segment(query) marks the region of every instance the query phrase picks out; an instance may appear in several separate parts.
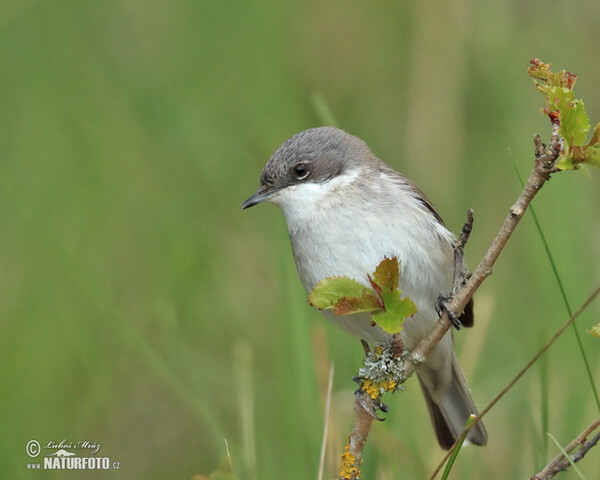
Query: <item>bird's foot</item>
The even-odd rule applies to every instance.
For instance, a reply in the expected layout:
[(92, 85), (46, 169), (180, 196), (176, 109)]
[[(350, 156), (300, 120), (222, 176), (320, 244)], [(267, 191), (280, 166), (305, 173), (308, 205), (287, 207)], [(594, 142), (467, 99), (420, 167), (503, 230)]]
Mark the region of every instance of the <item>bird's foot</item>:
[(377, 411), (380, 410), (386, 414), (389, 410), (388, 406), (379, 400), (373, 398), (361, 388), (360, 388), (355, 391), (356, 401), (371, 417), (378, 421), (384, 421), (385, 419), (377, 415)]
[(444, 311), (446, 311), (450, 320), (455, 328), (458, 330), (462, 329), (462, 323), (452, 310), (449, 308), (448, 303), (453, 297), (451, 294), (440, 294), (436, 302), (435, 307), (437, 313), (440, 317)]

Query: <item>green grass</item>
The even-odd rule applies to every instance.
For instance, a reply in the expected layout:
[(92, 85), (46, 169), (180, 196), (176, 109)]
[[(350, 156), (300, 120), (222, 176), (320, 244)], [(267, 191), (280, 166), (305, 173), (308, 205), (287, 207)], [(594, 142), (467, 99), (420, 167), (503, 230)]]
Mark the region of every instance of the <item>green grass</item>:
[[(411, 177), (427, 194), (453, 230), (459, 231), (467, 207), (475, 208), (476, 223), (466, 254), (472, 268), (483, 254), (519, 190), (505, 148), (510, 148), (522, 173), (528, 171), (533, 157), (532, 133), (548, 136), (549, 126), (538, 112), (542, 100), (525, 73), (529, 59), (539, 57), (580, 74), (575, 93), (584, 99), (591, 121), (600, 119), (596, 44), (600, 44), (597, 2), (493, 2), (431, 5), (421, 2), (213, 2), (49, 1), (4, 2), (0, 8), (0, 407), (0, 470), (6, 478), (31, 479), (25, 447), (28, 441), (88, 440), (102, 443), (101, 453), (121, 463), (120, 471), (102, 472), (103, 478), (186, 478), (215, 471), (230, 449), (234, 471), (241, 479), (317, 478), (325, 396), (330, 360), (336, 364), (325, 478), (332, 478), (352, 421), (352, 376), (361, 363), (361, 345), (330, 325), (308, 306), (294, 270), (284, 219), (275, 207), (263, 206), (242, 212), (239, 205), (255, 190), (261, 168), (280, 143), (299, 130), (331, 121), (363, 138), (381, 158)], [(457, 348), (477, 404), (484, 407), (535, 352), (538, 345), (567, 318), (534, 223), (526, 217), (476, 298), (476, 329), (455, 334)], [(539, 432), (544, 424), (564, 446), (598, 414), (575, 339), (565, 334), (547, 354), (547, 386), (531, 372), (485, 418), (491, 441), (486, 449), (463, 448), (449, 478), (528, 478), (543, 459)], [(536, 199), (536, 210), (571, 305), (576, 308), (600, 281), (597, 240), (600, 175), (594, 170), (590, 179), (579, 173), (556, 175)], [(387, 399), (392, 411), (385, 423), (376, 425), (365, 451), (364, 478), (424, 479), (441, 459), (417, 385), (410, 381), (406, 390)], [(600, 355), (597, 338), (580, 334), (593, 378), (598, 382)], [(577, 465), (586, 479), (600, 476), (596, 451)], [(597, 322), (600, 306), (596, 303), (577, 320), (581, 332)], [(46, 472), (41, 478), (65, 478), (61, 472)], [(547, 415), (539, 391), (547, 391)], [(95, 478), (94, 472), (81, 472), (78, 478)]]

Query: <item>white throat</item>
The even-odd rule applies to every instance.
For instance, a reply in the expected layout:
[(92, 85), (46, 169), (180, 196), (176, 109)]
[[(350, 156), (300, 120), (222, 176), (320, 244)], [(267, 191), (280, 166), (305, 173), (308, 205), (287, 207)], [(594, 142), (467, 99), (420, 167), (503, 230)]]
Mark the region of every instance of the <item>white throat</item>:
[(358, 168), (339, 175), (323, 183), (308, 182), (290, 186), (285, 188), (273, 196), (268, 202), (278, 205), (283, 212), (291, 234), (295, 225), (309, 221), (333, 206), (338, 204), (353, 191), (352, 186), (360, 176)]

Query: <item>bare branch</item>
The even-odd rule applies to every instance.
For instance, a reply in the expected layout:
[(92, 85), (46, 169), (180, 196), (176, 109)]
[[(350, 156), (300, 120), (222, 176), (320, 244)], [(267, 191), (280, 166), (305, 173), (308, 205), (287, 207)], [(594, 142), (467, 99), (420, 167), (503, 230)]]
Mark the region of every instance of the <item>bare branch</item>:
[[(578, 435), (564, 449), (567, 454), (574, 450), (578, 446), (580, 447), (574, 455), (571, 455), (571, 461), (575, 463), (582, 459), (591, 448), (597, 444), (600, 439), (600, 432), (597, 432), (595, 436), (590, 440), (586, 441), (587, 437), (597, 428), (600, 427), (600, 416)], [(552, 477), (558, 473), (567, 469), (572, 463), (560, 452), (539, 472), (531, 477), (530, 480), (544, 480)]]

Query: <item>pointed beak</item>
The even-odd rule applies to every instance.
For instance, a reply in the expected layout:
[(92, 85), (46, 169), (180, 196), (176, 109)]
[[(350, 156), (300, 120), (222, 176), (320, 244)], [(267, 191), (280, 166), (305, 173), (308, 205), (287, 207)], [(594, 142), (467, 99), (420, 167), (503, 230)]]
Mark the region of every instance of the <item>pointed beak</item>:
[(263, 202), (269, 199), (277, 190), (271, 189), (262, 185), (257, 191), (242, 204), (241, 209), (246, 209)]

